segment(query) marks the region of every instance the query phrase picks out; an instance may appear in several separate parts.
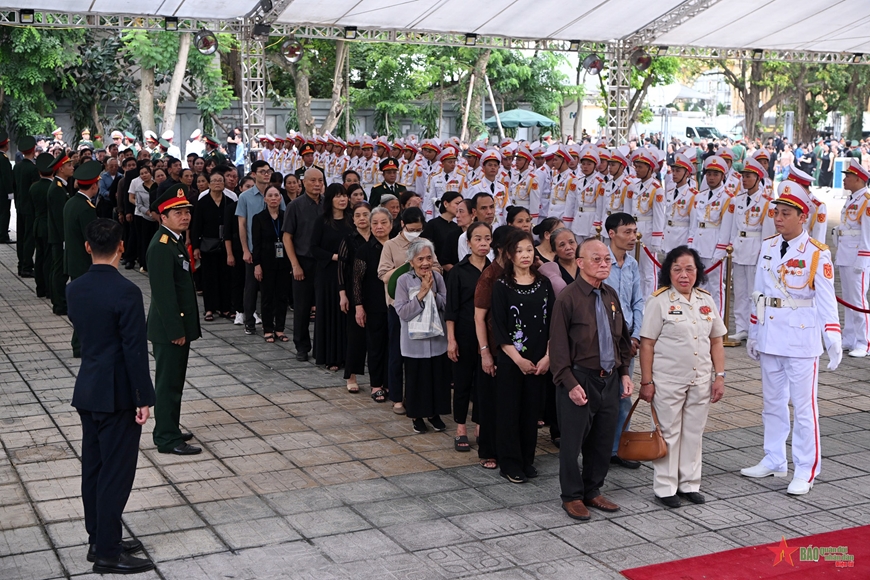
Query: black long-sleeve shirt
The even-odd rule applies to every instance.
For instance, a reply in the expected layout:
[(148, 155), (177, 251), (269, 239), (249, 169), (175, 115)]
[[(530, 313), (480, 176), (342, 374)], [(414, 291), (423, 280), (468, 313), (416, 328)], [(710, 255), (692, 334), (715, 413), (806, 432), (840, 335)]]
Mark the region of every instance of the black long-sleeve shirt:
[(352, 279), (353, 289), (353, 303), (363, 305), (367, 313), (376, 314), (384, 314), (388, 311), (384, 289), (384, 283), (378, 278), (378, 269), (383, 245), (372, 235), (369, 240), (356, 251), (354, 262)]
[(218, 238), (223, 242), (224, 238), (222, 234), (226, 231), (224, 224), (226, 206), (229, 200), (225, 195), (221, 194), (220, 204), (216, 204), (210, 195), (202, 197), (193, 215), (191, 231), (191, 245), (193, 249), (199, 249), (202, 238)]
[[(289, 258), (283, 248), (281, 229), (281, 217), (280, 212), (274, 221), (267, 208), (253, 217), (252, 224), (252, 236), (253, 246), (251, 250), (254, 265), (260, 265), (263, 269), (272, 270), (289, 270), (291, 266)], [(278, 258), (276, 254), (276, 244), (281, 244), (281, 250), (282, 257)]]

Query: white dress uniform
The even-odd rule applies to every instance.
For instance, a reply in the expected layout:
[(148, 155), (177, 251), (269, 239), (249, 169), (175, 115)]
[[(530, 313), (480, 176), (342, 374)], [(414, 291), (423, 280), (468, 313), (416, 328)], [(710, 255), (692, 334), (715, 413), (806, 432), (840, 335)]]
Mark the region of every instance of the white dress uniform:
[(426, 191), (428, 186), (429, 176), (440, 169), (440, 165), (435, 161), (430, 162), (422, 156), (414, 166), (412, 178), (412, 184), (409, 188), (423, 196)]
[(666, 200), (664, 236), (662, 244), (662, 252), (667, 253), (677, 247), (688, 244), (691, 216), (696, 197), (700, 193), (691, 186), (688, 181), (680, 187), (674, 184), (674, 188), (666, 193)]
[(788, 194), (796, 195), (802, 199), (809, 208), (809, 213), (803, 229), (808, 232), (810, 236), (819, 241), (825, 243), (827, 231), (827, 206), (808, 190), (812, 181), (812, 177), (791, 164), (788, 178), (779, 184), (777, 197)]
[(692, 290), (691, 296), (688, 300), (672, 286), (658, 289), (645, 303), (643, 321), (640, 332), (641, 337), (655, 340), (653, 364), (653, 379), (655, 383), (655, 394), (652, 401), (668, 446), (667, 456), (652, 462), (654, 470), (654, 494), (659, 497), (673, 496), (678, 491), (685, 493), (699, 492), (702, 468), (702, 440), (710, 404), (712, 379), (714, 370), (711, 354), (711, 339), (726, 335), (727, 329), (717, 311), (709, 293), (698, 288)]
[(495, 206), (495, 220), (492, 225), (493, 229), (505, 223), (505, 205), (504, 201), (508, 196), (503, 184), (497, 180), (493, 182), (484, 177), (470, 184), (463, 194), (465, 198), (472, 199), (477, 193), (484, 192), (489, 194), (493, 197)]
[[(851, 194), (842, 209), (840, 225), (835, 232), (835, 238), (837, 245), (836, 263), (839, 273), (843, 300), (862, 309), (868, 309), (867, 292), (870, 281), (870, 191), (865, 187)], [(843, 329), (843, 347), (856, 353), (853, 356), (863, 356), (870, 348), (870, 315), (858, 312), (846, 307)], [(862, 174), (867, 174), (866, 170), (860, 168)]]
[(535, 172), (538, 189), (532, 192), (530, 200), (530, 210), (533, 223), (537, 225), (549, 215), (550, 198), (552, 189), (553, 177), (553, 170), (546, 163), (539, 168), (532, 170)]
[[(633, 216), (636, 220), (638, 233), (642, 235), (641, 242), (649, 248), (650, 252), (654, 255), (661, 249), (664, 231), (665, 204), (664, 191), (659, 182), (652, 176), (645, 181), (636, 180), (632, 185), (628, 187), (625, 203), (625, 212)], [(649, 297), (657, 287), (658, 268), (642, 249), (639, 264), (639, 273), (641, 280), (641, 292), (644, 297)]]
[(597, 171), (587, 176), (582, 174), (575, 179), (576, 189), (570, 192), (566, 204), (565, 215), (572, 215), (573, 219), (570, 225), (570, 229), (580, 241), (593, 237), (597, 235), (595, 228), (602, 225), (602, 216), (604, 212), (603, 200), (604, 188), (604, 179)]
[(602, 228), (602, 238), (610, 237), (604, 226), (608, 217), (614, 213), (624, 212), (628, 189), (634, 180), (624, 170), (619, 176), (613, 177), (605, 182), (603, 186), (602, 202), (601, 203), (603, 212), (601, 216)]
[(381, 182), (378, 179), (378, 160), (373, 154), (371, 158), (362, 157), (360, 164), (357, 170), (360, 175), (360, 183), (364, 190), (367, 198), (371, 195), (371, 188)]
[[(515, 178), (512, 182), (508, 194), (509, 200), (508, 205), (512, 205), (525, 208), (529, 210), (530, 216), (532, 213), (539, 214), (539, 207), (532, 209), (532, 200), (533, 196), (539, 189), (536, 170), (531, 163), (523, 172), (515, 171)], [(534, 215), (533, 219), (538, 216)]]
[(569, 195), (577, 188), (575, 175), (571, 169), (567, 168), (554, 176), (547, 216), (561, 219), (569, 228), (573, 219), (573, 215), (566, 215), (566, 205)]
[(445, 192), (450, 191), (455, 191), (461, 193), (466, 186), (464, 177), (461, 172), (457, 169), (450, 173), (446, 173), (442, 166), (438, 170), (430, 175), (426, 196), (424, 197), (423, 208), (427, 220), (432, 219), (433, 215), (434, 201), (442, 198)]
[[(785, 253), (781, 255), (783, 236), (777, 235), (763, 242), (755, 278), (753, 297), (756, 307), (751, 316), (749, 351), (752, 357), (754, 347), (761, 364), (763, 397), (764, 457), (759, 465), (741, 471), (744, 475), (755, 477), (767, 475), (785, 476), (787, 472), (786, 442), (790, 431), (788, 402), (792, 404), (794, 415), (794, 427), (792, 435), (792, 457), (794, 464), (794, 479), (788, 493), (806, 493), (821, 470), (819, 419), (817, 397), (819, 356), (822, 352), (822, 335), (831, 358), (830, 370), (836, 368), (842, 353), (840, 328), (834, 286), (834, 273), (829, 249), (803, 232), (788, 242)], [(802, 482), (804, 489), (792, 487)]]

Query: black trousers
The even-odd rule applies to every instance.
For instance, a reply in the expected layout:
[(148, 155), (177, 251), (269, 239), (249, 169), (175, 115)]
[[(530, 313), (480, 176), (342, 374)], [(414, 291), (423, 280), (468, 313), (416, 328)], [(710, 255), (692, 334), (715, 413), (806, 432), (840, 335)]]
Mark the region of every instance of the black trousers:
[[(123, 236), (125, 243), (125, 251), (123, 255), (126, 264), (128, 264), (136, 261), (139, 256), (139, 250), (138, 246), (139, 242), (134, 221), (126, 222), (126, 215), (123, 225), (124, 232)], [(135, 215), (131, 217), (135, 219)], [(146, 264), (139, 264), (143, 266)]]
[(477, 371), (475, 410), (477, 411), (480, 434), (478, 438), (478, 455), (480, 459), (492, 459), (497, 458), (497, 402), (498, 392), (496, 382), (496, 378), (486, 373), (480, 364)]
[(148, 246), (159, 226), (157, 222), (148, 220), (140, 216), (134, 216), (134, 227), (136, 230), (136, 235), (139, 242), (137, 245), (137, 257), (140, 267), (147, 268), (146, 261), (146, 257)]
[(35, 237), (35, 244), (34, 276), (35, 280), (37, 297), (45, 297), (49, 296), (49, 284), (48, 284), (50, 269), (49, 250), (46, 237)]
[[(473, 331), (457, 326), (456, 333), (459, 355), (458, 362), (452, 363), (453, 379), (453, 409), (454, 421), (458, 424), (466, 424), (469, 406), (475, 393), (475, 385), (480, 365), (480, 361), (477, 338)], [(475, 403), (472, 419), (476, 422), (477, 407)]]
[(294, 306), (294, 323), (293, 336), (295, 348), (299, 353), (303, 352), (307, 353), (311, 351), (312, 343), (310, 329), (310, 312), (315, 300), (316, 261), (312, 258), (299, 256), (298, 260), (303, 270), (304, 279), (300, 281), (293, 278), (292, 282)]
[(245, 272), (244, 297), (243, 301), (244, 309), (244, 326), (251, 329), (255, 328), (255, 321), (254, 314), (256, 310), (258, 293), (260, 284), (256, 279), (254, 273), (254, 265), (244, 262)]
[(122, 410), (111, 413), (101, 413), (78, 410), (82, 425), (82, 481), (81, 486), (86, 530), (89, 538), (89, 544), (95, 545), (97, 557), (108, 558), (117, 556), (121, 550), (120, 544), (122, 537), (122, 514), (128, 500), (135, 477), (141, 431), (141, 426), (135, 423), (135, 410)]
[(33, 257), (35, 248), (34, 227), (34, 223), (35, 217), (31, 214), (24, 214), (19, 211), (16, 216), (17, 234), (17, 245), (18, 269), (19, 273), (34, 270), (34, 262)]
[(558, 415), (556, 404), (556, 386), (553, 381), (553, 377), (551, 372), (547, 372), (544, 376), (546, 383), (543, 390), (543, 403), (542, 408), (543, 412), (542, 416), (544, 421), (549, 427), (550, 436), (552, 440), (561, 437), (559, 426)]
[(356, 322), (356, 306), (351, 302), (347, 315), (347, 344), (345, 360), (344, 378), (349, 379), (351, 374), (363, 374), (365, 371), (365, 364), (367, 352), (366, 337), (366, 332), (365, 328), (359, 326)]
[(0, 242), (6, 242), (10, 240), (9, 231), (9, 226), (11, 218), (11, 207), (12, 201), (8, 197), (11, 192), (0, 194)]
[(49, 285), (52, 305), (52, 309), (55, 314), (66, 314), (67, 310), (67, 306), (65, 292), (67, 277), (63, 272), (63, 243), (50, 244)]
[(367, 313), (365, 329), (366, 333), (369, 377), (373, 390), (377, 390), (385, 385), (389, 338), (387, 312)]
[(291, 284), (290, 280), (292, 275), (289, 269), (263, 269), (262, 276), (261, 289), (263, 332), (268, 333), (278, 332), (283, 333), (285, 329), (287, 310), (287, 301), (288, 289)]
[[(557, 386), (557, 407), (561, 429), (560, 470), (561, 497), (564, 502), (580, 499), (587, 500), (597, 497), (608, 472), (614, 433), (618, 415), (620, 380), (615, 371), (603, 379), (595, 371), (575, 370), (573, 374), (586, 393), (587, 403), (580, 407), (571, 400), (565, 387)], [(582, 474), (577, 461), (582, 450)]]
[(227, 259), (226, 251), (222, 248), (216, 251), (208, 253), (201, 253), (201, 258), (199, 271), (201, 272), (203, 293), (203, 307), (206, 312), (218, 313), (230, 312), (232, 302), (231, 298), (232, 270), (226, 263)]
[(520, 475), (533, 464), (537, 437), (537, 420), (544, 381), (543, 375), (525, 375), (514, 362), (504, 352), (498, 354), (496, 383), (498, 390), (496, 405), (497, 437), (497, 451), (498, 461), (502, 472), (512, 475)]
[(404, 366), (400, 343), (401, 331), (401, 325), (399, 317), (394, 307), (392, 305), (388, 307), (388, 326), (387, 375), (386, 382), (389, 393), (389, 400), (395, 403), (401, 403), (404, 399)]
[(232, 246), (235, 265), (231, 267), (232, 271), (231, 276), (231, 311), (238, 313), (244, 313), (245, 265), (243, 258), (243, 253), (240, 244), (233, 243)]

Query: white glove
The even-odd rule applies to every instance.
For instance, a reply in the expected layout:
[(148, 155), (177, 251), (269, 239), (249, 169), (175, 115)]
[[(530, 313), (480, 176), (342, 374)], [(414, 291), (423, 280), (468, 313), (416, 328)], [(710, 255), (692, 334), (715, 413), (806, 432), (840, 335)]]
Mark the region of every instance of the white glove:
[(839, 332), (827, 331), (825, 333), (826, 349), (830, 359), (831, 360), (827, 366), (828, 370), (836, 370), (840, 363), (843, 355), (842, 342), (842, 337)]
[(747, 339), (746, 348), (748, 356), (754, 361), (758, 361), (760, 357), (757, 348), (757, 340), (751, 338)]

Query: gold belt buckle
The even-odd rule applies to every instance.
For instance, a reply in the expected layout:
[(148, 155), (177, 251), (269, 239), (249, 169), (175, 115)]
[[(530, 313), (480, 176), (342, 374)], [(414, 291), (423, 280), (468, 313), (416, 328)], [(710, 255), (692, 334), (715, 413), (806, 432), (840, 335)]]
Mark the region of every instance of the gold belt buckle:
[(775, 308), (781, 308), (782, 306), (782, 302), (780, 298), (768, 298), (769, 302), (768, 305)]
[(706, 228), (706, 222), (700, 222), (699, 225), (700, 228)]
[(743, 231), (740, 231), (739, 233), (739, 237), (745, 237), (747, 236), (747, 232)]

